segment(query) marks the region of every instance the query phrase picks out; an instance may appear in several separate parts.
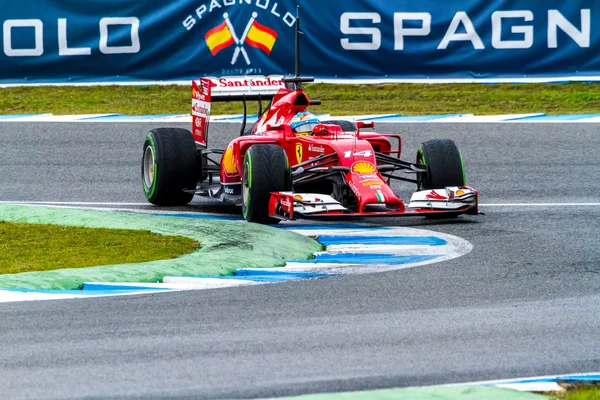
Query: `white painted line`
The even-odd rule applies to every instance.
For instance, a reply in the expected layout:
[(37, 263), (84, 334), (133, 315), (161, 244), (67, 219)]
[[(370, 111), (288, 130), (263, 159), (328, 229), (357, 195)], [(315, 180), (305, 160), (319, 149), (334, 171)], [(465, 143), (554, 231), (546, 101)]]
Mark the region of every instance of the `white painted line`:
[[(411, 116), (402, 116), (398, 114), (376, 114), (345, 116), (331, 116), (327, 114), (319, 114), (318, 117), (327, 120), (338, 119), (352, 121), (363, 120), (372, 120), (379, 124), (401, 123), (405, 124), (440, 123), (554, 123), (600, 123), (600, 116), (588, 115), (574, 115), (561, 115), (545, 117), (543, 113), (528, 114), (482, 115), (465, 114), (445, 116), (435, 115)], [(12, 116), (8, 118), (0, 118), (0, 122), (78, 122), (101, 123), (158, 123), (162, 122), (185, 123), (191, 123), (192, 119), (190, 114), (168, 115), (121, 115), (113, 113), (109, 114), (54, 115), (50, 114), (42, 114), (26, 116)], [(215, 123), (240, 123), (243, 115), (216, 115), (211, 117), (211, 121)], [(247, 118), (247, 123), (252, 123), (256, 120), (256, 116), (252, 115)], [(527, 118), (529, 117), (541, 117), (539, 118)]]
[[(138, 288), (143, 291), (145, 288), (147, 293), (152, 293), (160, 289), (165, 291), (180, 290), (193, 290), (217, 287), (238, 286), (242, 285), (237, 282), (233, 285), (221, 285), (224, 279), (210, 278), (203, 278), (199, 277), (192, 280), (181, 279), (180, 277), (166, 277), (167, 281), (150, 283), (124, 282), (87, 282), (83, 285), (97, 286), (99, 285), (108, 287), (101, 290), (109, 290), (112, 286), (116, 291), (120, 287), (128, 287), (124, 290), (135, 290), (130, 288)], [(86, 293), (91, 293), (94, 289), (88, 289)]]
[(48, 113), (44, 114), (40, 114), (22, 117), (17, 116), (12, 118), (4, 118), (0, 121), (5, 122), (30, 122), (37, 121), (41, 118), (45, 118), (52, 117), (52, 113)]
[(107, 116), (112, 114), (89, 114), (67, 115), (40, 114), (41, 115), (24, 118), (20, 118), (8, 119), (4, 121), (13, 122), (27, 121), (30, 122), (67, 122), (80, 121), (86, 118), (95, 118)]
[(399, 115), (397, 114), (369, 114), (365, 115), (361, 115), (343, 116), (331, 116), (331, 115), (323, 117), (330, 120), (345, 120), (349, 121), (366, 120), (374, 119), (376, 123), (382, 122), (384, 121), (379, 121), (378, 118), (380, 118), (388, 116)]
[(383, 254), (406, 255), (434, 255), (447, 253), (447, 249), (443, 246), (415, 245), (390, 244), (388, 245), (345, 245), (338, 245), (335, 244), (327, 246), (327, 251), (314, 253), (315, 255), (324, 254)]
[(492, 385), (496, 387), (510, 389), (519, 391), (536, 392), (548, 392), (563, 391), (564, 389), (558, 383), (554, 382), (525, 382), (523, 383), (514, 383), (498, 384)]
[[(551, 375), (531, 377), (526, 377), (510, 379), (494, 380), (484, 381), (468, 382), (447, 384), (442, 386), (452, 387), (453, 386), (466, 386), (485, 385), (496, 386), (512, 384), (531, 383), (538, 381), (555, 381), (563, 379), (567, 379), (576, 380), (572, 378), (584, 378), (592, 376), (599, 376), (600, 372), (591, 372), (589, 373), (578, 373), (555, 375)], [(529, 389), (524, 386), (515, 386), (514, 389), (517, 390), (529, 391)], [(549, 390), (553, 391), (554, 389)]]
[(27, 291), (20, 291), (0, 290), (0, 303), (9, 302), (34, 301), (43, 300), (58, 300), (82, 298), (95, 298), (99, 297), (122, 296), (135, 295), (153, 293), (163, 293), (171, 290), (155, 290), (151, 292), (146, 290), (137, 292), (118, 293), (104, 294), (93, 294), (86, 292), (89, 294), (78, 294), (78, 291), (74, 290), (74, 294), (66, 293), (43, 293)]
[(464, 123), (462, 122), (475, 123), (505, 122), (516, 118), (520, 118), (536, 116), (541, 116), (545, 114), (541, 113), (536, 113), (534, 114), (516, 114), (494, 115), (465, 115), (442, 118), (431, 121), (432, 122), (441, 122), (445, 123), (452, 122), (457, 122)]

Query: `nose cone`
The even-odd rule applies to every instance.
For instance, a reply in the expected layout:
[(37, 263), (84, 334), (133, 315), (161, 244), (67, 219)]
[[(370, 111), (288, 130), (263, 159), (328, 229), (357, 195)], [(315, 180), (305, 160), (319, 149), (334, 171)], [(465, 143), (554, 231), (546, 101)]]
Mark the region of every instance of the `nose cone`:
[(387, 184), (377, 170), (373, 163), (366, 161), (361, 161), (353, 164), (350, 172), (346, 173), (346, 177), (348, 185), (356, 197), (359, 205), (359, 212), (363, 212), (364, 207), (368, 205), (384, 205), (388, 208), (392, 208), (396, 211), (404, 211), (404, 204), (395, 194)]

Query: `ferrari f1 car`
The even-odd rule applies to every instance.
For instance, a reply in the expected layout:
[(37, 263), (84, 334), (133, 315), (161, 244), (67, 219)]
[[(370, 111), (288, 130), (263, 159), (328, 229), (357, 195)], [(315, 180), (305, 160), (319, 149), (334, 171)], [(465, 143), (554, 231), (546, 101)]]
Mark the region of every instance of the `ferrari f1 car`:
[[(306, 219), (326, 219), (385, 216), (410, 216), (451, 217), (461, 214), (478, 214), (478, 192), (466, 184), (461, 154), (452, 139), (426, 140), (417, 151), (415, 162), (401, 160), (401, 138), (398, 134), (364, 131), (375, 126), (373, 122), (321, 121), (306, 111), (308, 106), (321, 104), (318, 100), (310, 100), (302, 89), (302, 83), (313, 80), (297, 76), (280, 80), (265, 78), (253, 80), (241, 78), (213, 80), (205, 78), (192, 83), (192, 131), (178, 128), (161, 128), (150, 131), (144, 141), (141, 174), (144, 194), (151, 203), (161, 206), (181, 206), (189, 203), (195, 195), (217, 199), (240, 206), (246, 221), (261, 223), (276, 223), (281, 220)], [(240, 136), (231, 141), (226, 149), (210, 149), (207, 144), (211, 103), (220, 101), (242, 101), (244, 106), (244, 115)], [(407, 205), (390, 188), (391, 179), (413, 183), (417, 188)], [(246, 101), (257, 101), (259, 105), (258, 120), (246, 131)], [(242, 87), (243, 94), (214, 94), (212, 88), (225, 87)], [(281, 86), (276, 93), (264, 94), (264, 86)], [(261, 109), (262, 101), (271, 100), (263, 113)]]

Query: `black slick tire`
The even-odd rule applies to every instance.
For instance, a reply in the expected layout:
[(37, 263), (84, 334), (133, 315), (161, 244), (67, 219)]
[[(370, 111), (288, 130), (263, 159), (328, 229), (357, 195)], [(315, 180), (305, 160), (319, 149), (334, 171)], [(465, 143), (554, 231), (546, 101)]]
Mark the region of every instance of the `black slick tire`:
[(195, 142), (191, 133), (187, 130), (179, 128), (158, 128), (150, 131), (147, 135), (144, 142), (141, 170), (142, 185), (145, 196), (150, 203), (160, 206), (179, 206), (188, 204), (195, 194), (182, 191), (183, 189), (194, 190), (197, 182), (197, 167)]
[(357, 130), (356, 126), (355, 125), (352, 121), (344, 120), (326, 120), (321, 123), (326, 124), (337, 125), (341, 127), (342, 131), (347, 132), (356, 132)]
[(246, 221), (264, 224), (275, 224), (281, 221), (278, 219), (269, 217), (268, 208), (270, 197), (270, 192), (276, 192), (290, 190), (291, 182), (289, 166), (287, 156), (284, 150), (279, 146), (271, 144), (257, 144), (250, 147), (246, 152), (244, 158), (242, 182), (242, 212)]
[(425, 166), (428, 172), (418, 174), (418, 190), (437, 189), (441, 189), (450, 186), (463, 186), (466, 184), (463, 164), (461, 154), (454, 141), (447, 139), (436, 139), (423, 142), (417, 153), (417, 163)]

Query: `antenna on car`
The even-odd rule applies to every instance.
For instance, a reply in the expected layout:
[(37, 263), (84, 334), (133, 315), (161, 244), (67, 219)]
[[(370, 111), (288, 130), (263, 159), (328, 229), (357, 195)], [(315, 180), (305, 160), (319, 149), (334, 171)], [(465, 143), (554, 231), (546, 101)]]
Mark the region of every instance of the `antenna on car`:
[(282, 79), (282, 80), (285, 85), (286, 89), (293, 90), (302, 90), (302, 83), (307, 82), (313, 82), (315, 78), (309, 77), (300, 77), (300, 35), (304, 34), (300, 29), (300, 21), (299, 10), (300, 6), (297, 4), (296, 21), (296, 27), (295, 50), (295, 77), (286, 77)]
[(302, 33), (300, 30), (300, 26), (299, 5), (297, 5), (296, 14), (296, 22), (295, 49), (295, 77), (298, 78), (300, 77), (300, 36)]

